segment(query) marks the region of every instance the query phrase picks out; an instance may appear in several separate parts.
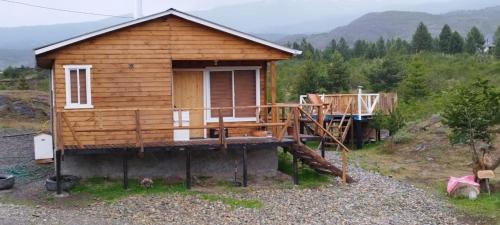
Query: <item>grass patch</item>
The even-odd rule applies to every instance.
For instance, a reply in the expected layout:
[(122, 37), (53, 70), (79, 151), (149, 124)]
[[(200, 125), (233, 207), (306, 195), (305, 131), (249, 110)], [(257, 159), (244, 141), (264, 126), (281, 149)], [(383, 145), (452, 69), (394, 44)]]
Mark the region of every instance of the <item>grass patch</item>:
[[(299, 167), (298, 171), (299, 185), (300, 187), (309, 188), (316, 188), (325, 184), (333, 181), (334, 178), (332, 176), (320, 174), (315, 171), (311, 169), (306, 165), (301, 164), (303, 163), (298, 163)], [(292, 156), (282, 151), (278, 153), (278, 170), (288, 175), (292, 176)]]
[(433, 185), (439, 193), (443, 195), (452, 205), (464, 213), (473, 216), (478, 217), (482, 217), (487, 218), (493, 220), (500, 225), (500, 193), (491, 193), (491, 197), (486, 193), (480, 193), (476, 200), (469, 200), (468, 198), (458, 197), (449, 197), (446, 193), (446, 184), (442, 183), (437, 184)]
[(72, 193), (77, 194), (88, 194), (96, 198), (101, 199), (108, 201), (114, 200), (120, 198), (131, 195), (144, 194), (142, 195), (149, 194), (172, 193), (184, 193), (188, 192), (183, 183), (167, 185), (161, 180), (154, 180), (153, 188), (146, 189), (140, 186), (139, 181), (134, 179), (129, 179), (129, 186), (128, 190), (124, 190), (121, 181), (109, 180), (104, 178), (98, 177), (96, 178), (92, 178), (80, 181), (71, 190)]
[(481, 193), (476, 200), (470, 200), (466, 198), (450, 198), (450, 202), (456, 207), (466, 213), (471, 214), (476, 216), (487, 217), (495, 220), (497, 224), (500, 224), (500, 193), (493, 193), (489, 197), (487, 193)]
[(203, 199), (211, 202), (215, 202), (219, 201), (226, 205), (230, 206), (232, 209), (239, 208), (253, 208), (258, 209), (263, 207), (263, 205), (260, 201), (256, 200), (246, 199), (236, 199), (219, 195), (209, 194), (202, 194), (201, 197)]

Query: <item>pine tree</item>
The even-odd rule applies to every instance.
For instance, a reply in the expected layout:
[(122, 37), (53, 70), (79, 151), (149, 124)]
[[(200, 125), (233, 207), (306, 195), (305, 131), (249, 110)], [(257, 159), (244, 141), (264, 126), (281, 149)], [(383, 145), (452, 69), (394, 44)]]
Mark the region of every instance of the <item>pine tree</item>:
[(413, 33), (412, 44), (413, 49), (417, 52), (424, 51), (431, 51), (433, 46), (433, 39), (427, 28), (423, 23), (424, 22), (420, 22), (414, 34)]
[(467, 37), (465, 43), (465, 51), (470, 54), (474, 54), (478, 52), (482, 52), (484, 48), (485, 41), (484, 36), (479, 30), (477, 27), (473, 26), (469, 32), (468, 31)]
[(422, 61), (418, 55), (414, 57), (414, 58), (410, 64), (408, 70), (408, 74), (406, 78), (402, 82), (400, 88), (400, 92), (404, 100), (421, 99), (425, 97), (428, 93), (427, 84), (426, 80), (424, 76), (424, 65)]
[(29, 88), (29, 83), (28, 85), (27, 81), (24, 76), (21, 76), (19, 79), (17, 87), (18, 90), (28, 90)]
[(500, 26), (498, 26), (494, 36), (494, 55), (498, 58), (500, 58)]
[(445, 24), (443, 27), (439, 36), (439, 50), (443, 53), (450, 54), (451, 52), (451, 45), (452, 33), (451, 28), (447, 25), (449, 24)]
[(450, 50), (449, 48), (451, 54), (462, 53), (463, 51), (464, 45), (464, 41), (460, 34), (456, 31), (455, 30), (452, 34), (450, 41)]
[(376, 92), (383, 91), (392, 91), (404, 77), (404, 70), (398, 60), (392, 57), (387, 57), (383, 59), (383, 60), (370, 70), (368, 72), (366, 76), (371, 86), (372, 90)]
[(325, 81), (326, 85), (327, 92), (329, 93), (333, 92), (336, 93), (343, 91), (348, 91), (350, 88), (350, 77), (347, 71), (347, 66), (342, 56), (339, 52), (334, 52), (331, 58), (332, 58), (331, 63), (327, 67), (327, 72)]
[(378, 57), (382, 57), (385, 56), (386, 52), (385, 45), (385, 39), (384, 41), (383, 37), (381, 37), (377, 40), (376, 44), (377, 52)]
[(367, 45), (366, 41), (362, 40), (356, 40), (354, 44), (353, 51), (353, 57), (355, 57), (360, 58), (365, 56), (367, 49)]
[(375, 44), (373, 43), (369, 43), (367, 46), (367, 48), (365, 56), (368, 59), (373, 59), (378, 57), (377, 50), (377, 48)]
[(342, 37), (339, 41), (337, 45), (337, 49), (344, 59), (349, 59), (351, 58), (351, 54), (350, 49), (348, 45), (346, 40)]

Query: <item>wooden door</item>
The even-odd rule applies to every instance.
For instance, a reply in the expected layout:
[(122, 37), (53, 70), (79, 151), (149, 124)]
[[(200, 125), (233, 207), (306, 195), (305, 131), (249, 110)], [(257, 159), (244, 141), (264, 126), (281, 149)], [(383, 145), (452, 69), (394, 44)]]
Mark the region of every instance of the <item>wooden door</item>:
[[(203, 99), (203, 71), (174, 71), (174, 80), (173, 84), (174, 90), (174, 107), (179, 108), (204, 108)], [(203, 110), (190, 110), (189, 112), (190, 126), (202, 126), (204, 122), (204, 116)], [(204, 129), (191, 129), (190, 132), (190, 138), (204, 138)]]

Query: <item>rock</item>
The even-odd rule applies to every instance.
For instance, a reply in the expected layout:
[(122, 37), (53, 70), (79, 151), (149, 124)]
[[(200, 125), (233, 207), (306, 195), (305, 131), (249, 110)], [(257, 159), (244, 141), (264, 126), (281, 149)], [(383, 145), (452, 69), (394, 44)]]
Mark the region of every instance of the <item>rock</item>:
[(472, 200), (476, 199), (478, 194), (479, 194), (479, 191), (475, 186), (471, 185), (464, 184), (460, 184), (451, 192), (451, 196), (455, 197), (459, 197), (468, 198)]
[(400, 171), (401, 170), (401, 166), (399, 165), (393, 165), (392, 167), (391, 165), (390, 171), (394, 173), (396, 173)]
[(437, 114), (433, 114), (429, 120), (430, 124), (434, 124), (440, 122), (441, 120), (441, 116)]
[(153, 187), (153, 183), (154, 183), (152, 179), (148, 178), (143, 178), (140, 183), (142, 187), (148, 189)]
[(11, 100), (9, 96), (5, 95), (0, 95), (0, 106), (7, 105), (9, 105), (11, 102)]
[(425, 151), (427, 147), (427, 145), (423, 143), (418, 143), (416, 146), (415, 150), (420, 152), (421, 151)]
[(425, 158), (429, 161), (433, 161), (433, 158), (431, 157), (427, 157)]
[(13, 113), (26, 118), (33, 118), (35, 117), (35, 113), (31, 107), (26, 102), (22, 101), (17, 101), (13, 103), (11, 108)]

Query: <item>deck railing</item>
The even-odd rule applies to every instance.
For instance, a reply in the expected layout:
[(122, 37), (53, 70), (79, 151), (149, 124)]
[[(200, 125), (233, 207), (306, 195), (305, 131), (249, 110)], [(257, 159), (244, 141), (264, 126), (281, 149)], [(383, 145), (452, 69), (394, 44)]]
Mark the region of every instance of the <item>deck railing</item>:
[[(343, 115), (343, 110), (348, 107), (352, 103), (354, 103), (353, 110), (355, 115), (364, 116), (369, 116), (373, 115), (377, 111), (381, 111), (387, 114), (391, 112), (396, 105), (397, 101), (397, 93), (362, 93), (362, 89), (358, 89), (358, 94), (318, 94), (321, 100), (327, 107), (324, 108), (325, 114), (336, 115)], [(300, 95), (299, 100), (299, 104), (305, 104), (309, 103), (307, 95)]]

